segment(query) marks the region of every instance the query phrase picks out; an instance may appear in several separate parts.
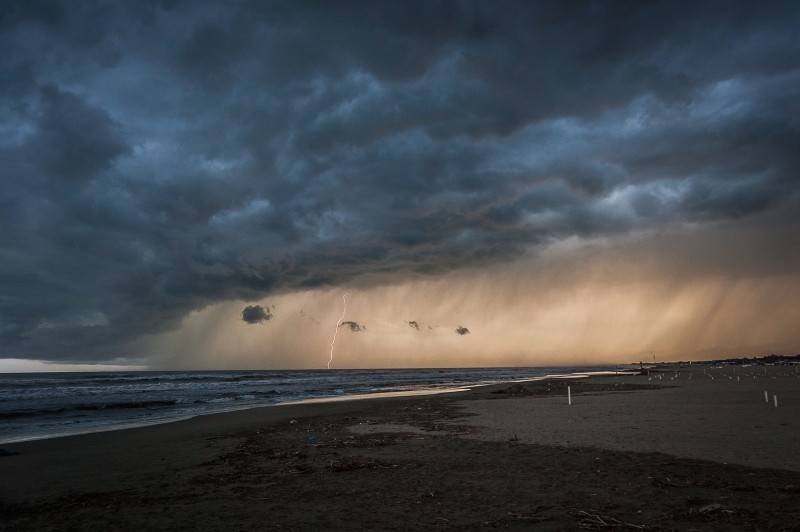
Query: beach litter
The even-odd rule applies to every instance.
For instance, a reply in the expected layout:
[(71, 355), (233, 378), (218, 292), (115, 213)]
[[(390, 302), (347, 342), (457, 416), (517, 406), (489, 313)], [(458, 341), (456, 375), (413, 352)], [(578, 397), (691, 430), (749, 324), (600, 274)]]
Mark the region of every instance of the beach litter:
[(705, 505), (696, 509), (691, 510), (690, 513), (709, 514), (717, 511), (722, 509), (722, 505), (718, 503), (710, 503), (712, 504)]
[(329, 464), (329, 469), (333, 472), (339, 472), (352, 471), (360, 469), (389, 469), (397, 466), (390, 465), (379, 461), (368, 459), (343, 459), (341, 460), (332, 460)]
[(595, 514), (584, 511), (571, 512), (571, 514), (580, 519), (579, 523), (581, 528), (594, 529), (617, 528), (636, 530), (648, 530), (653, 529), (646, 525), (639, 525), (623, 521), (613, 517), (597, 513)]

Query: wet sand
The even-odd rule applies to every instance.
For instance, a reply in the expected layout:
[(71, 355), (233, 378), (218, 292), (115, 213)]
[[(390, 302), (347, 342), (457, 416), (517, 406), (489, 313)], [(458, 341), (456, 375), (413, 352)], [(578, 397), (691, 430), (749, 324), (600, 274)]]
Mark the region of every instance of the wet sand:
[[(0, 530), (96, 529), (139, 530), (171, 529), (396, 530), (501, 528), (523, 530), (621, 529), (656, 530), (789, 530), (800, 526), (800, 376), (791, 368), (758, 366), (750, 368), (687, 368), (642, 376), (595, 377), (576, 381), (554, 380), (487, 387), (454, 394), (281, 406), (207, 416), (156, 426), (6, 445), (16, 455), (0, 457)], [(567, 404), (566, 386), (572, 391), (572, 405)]]

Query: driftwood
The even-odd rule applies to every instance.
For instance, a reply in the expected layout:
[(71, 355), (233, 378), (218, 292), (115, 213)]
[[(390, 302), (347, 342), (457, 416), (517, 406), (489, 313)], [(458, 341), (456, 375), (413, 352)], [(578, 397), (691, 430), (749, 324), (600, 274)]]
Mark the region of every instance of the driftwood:
[(580, 519), (579, 523), (582, 528), (593, 529), (601, 529), (618, 528), (636, 530), (649, 530), (652, 528), (645, 525), (638, 525), (626, 522), (610, 516), (599, 514), (595, 514), (584, 511), (578, 511), (571, 514)]

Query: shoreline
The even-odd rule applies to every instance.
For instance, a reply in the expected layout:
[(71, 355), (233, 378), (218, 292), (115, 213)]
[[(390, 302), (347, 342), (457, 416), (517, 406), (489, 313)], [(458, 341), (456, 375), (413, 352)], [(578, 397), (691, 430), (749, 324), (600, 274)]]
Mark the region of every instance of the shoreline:
[[(80, 429), (66, 429), (60, 432), (44, 433), (31, 435), (13, 436), (0, 440), (0, 448), (26, 442), (83, 435), (104, 432), (141, 428), (169, 423), (177, 422), (208, 415), (223, 414), (253, 409), (266, 408), (283, 405), (348, 401), (352, 401), (385, 397), (410, 397), (469, 390), (477, 386), (490, 386), (494, 384), (484, 384), (468, 385), (445, 388), (425, 388), (409, 390), (401, 390), (367, 393), (358, 393), (293, 400), (267, 404), (232, 407), (200, 413), (190, 413), (149, 420), (126, 421), (110, 423), (106, 425), (97, 425)], [(579, 372), (560, 374), (550, 374), (539, 377), (518, 379), (509, 382), (523, 382), (554, 378), (579, 378), (589, 375), (612, 373), (605, 370), (601, 371)]]
[[(6, 445), (16, 455), (0, 457), (0, 471), (9, 482), (0, 484), (0, 503), (9, 517), (9, 530), (46, 528), (54, 522), (81, 529), (91, 522), (118, 528), (182, 528), (207, 529), (256, 527), (301, 530), (314, 525), (340, 529), (483, 528), (487, 523), (523, 529), (533, 523), (552, 524), (555, 530), (575, 528), (596, 516), (642, 525), (684, 528), (693, 523), (722, 523), (732, 531), (772, 523), (775, 529), (800, 523), (795, 499), (800, 491), (800, 409), (800, 378), (769, 368), (766, 376), (708, 368), (693, 367), (645, 375), (592, 377), (569, 381), (557, 379), (488, 385), (448, 394), (281, 405), (201, 416), (177, 422)], [(763, 401), (764, 387), (781, 397), (779, 408)], [(571, 386), (573, 405), (567, 405), (565, 391)]]

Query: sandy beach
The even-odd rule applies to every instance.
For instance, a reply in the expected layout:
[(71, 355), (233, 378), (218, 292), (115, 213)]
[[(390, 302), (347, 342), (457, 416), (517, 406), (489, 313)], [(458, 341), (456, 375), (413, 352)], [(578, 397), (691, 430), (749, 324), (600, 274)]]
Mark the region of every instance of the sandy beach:
[(551, 530), (606, 529), (655, 530), (790, 530), (800, 527), (800, 377), (795, 368), (778, 366), (724, 367), (691, 366), (634, 376), (606, 376), (575, 380), (559, 379), (484, 387), (452, 394), (278, 406), (202, 417), (148, 427), (4, 445), (13, 454), (0, 457), (0, 529), (4, 530), (309, 529), (365, 530), (484, 529)]

